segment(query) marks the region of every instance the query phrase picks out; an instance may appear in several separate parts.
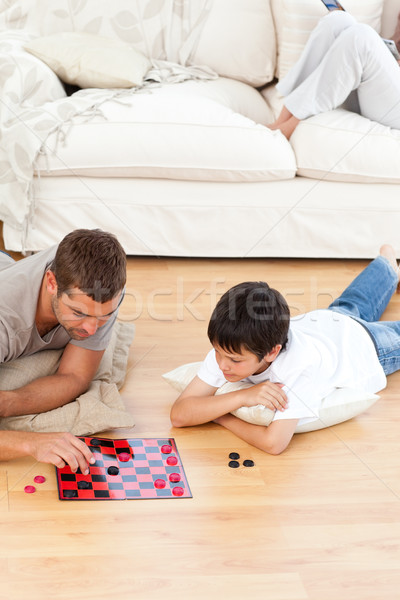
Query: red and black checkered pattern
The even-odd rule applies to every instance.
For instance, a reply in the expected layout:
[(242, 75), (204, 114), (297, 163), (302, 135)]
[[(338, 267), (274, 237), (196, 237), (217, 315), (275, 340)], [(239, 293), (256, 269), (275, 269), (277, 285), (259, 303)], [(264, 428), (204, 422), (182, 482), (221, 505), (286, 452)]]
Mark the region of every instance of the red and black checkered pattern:
[[(108, 500), (172, 498), (187, 498), (192, 496), (174, 439), (173, 438), (159, 439), (154, 438), (116, 439), (81, 437), (80, 439), (88, 445), (96, 459), (96, 463), (89, 466), (89, 474), (85, 476), (79, 470), (74, 474), (68, 465), (62, 469), (56, 468), (59, 496), (61, 500)], [(118, 467), (119, 472), (116, 476), (108, 473), (109, 467)], [(124, 461), (117, 458), (121, 454)]]

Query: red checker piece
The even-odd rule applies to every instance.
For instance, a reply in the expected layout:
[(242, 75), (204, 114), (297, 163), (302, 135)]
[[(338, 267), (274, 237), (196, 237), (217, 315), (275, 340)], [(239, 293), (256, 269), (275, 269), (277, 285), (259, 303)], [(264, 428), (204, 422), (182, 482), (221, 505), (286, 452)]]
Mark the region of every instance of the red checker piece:
[(161, 452), (164, 454), (170, 454), (172, 451), (172, 446), (168, 444), (164, 444), (166, 445), (161, 446)]
[(119, 460), (123, 462), (127, 462), (131, 459), (131, 455), (128, 453), (122, 452), (117, 455)]
[(155, 488), (160, 489), (161, 489), (165, 488), (166, 484), (166, 481), (162, 479), (158, 479), (154, 481), (154, 484)]
[(181, 487), (177, 486), (172, 489), (172, 491), (173, 495), (178, 496), (182, 496), (184, 493), (184, 489)]
[(41, 484), (45, 482), (46, 480), (44, 476), (37, 475), (39, 476), (35, 476), (34, 481), (36, 483)]
[(33, 486), (29, 485), (24, 487), (24, 492), (30, 494), (32, 494), (36, 492), (36, 488)]
[(173, 456), (169, 456), (166, 461), (166, 462), (169, 466), (173, 466), (177, 465), (178, 461), (177, 457)]
[(169, 476), (169, 480), (174, 483), (176, 483), (180, 481), (181, 480), (181, 476), (177, 473), (171, 473)]

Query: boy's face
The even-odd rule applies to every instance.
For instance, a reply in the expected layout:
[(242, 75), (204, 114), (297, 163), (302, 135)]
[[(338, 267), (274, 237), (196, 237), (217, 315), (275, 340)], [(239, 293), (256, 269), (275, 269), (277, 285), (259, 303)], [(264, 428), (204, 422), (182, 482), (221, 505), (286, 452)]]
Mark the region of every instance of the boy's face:
[(258, 374), (267, 369), (270, 363), (265, 360), (265, 358), (260, 361), (256, 355), (244, 349), (239, 353), (228, 352), (220, 347), (216, 345), (214, 347), (216, 359), (219, 367), (223, 373), (226, 380), (230, 382), (236, 382), (252, 375)]

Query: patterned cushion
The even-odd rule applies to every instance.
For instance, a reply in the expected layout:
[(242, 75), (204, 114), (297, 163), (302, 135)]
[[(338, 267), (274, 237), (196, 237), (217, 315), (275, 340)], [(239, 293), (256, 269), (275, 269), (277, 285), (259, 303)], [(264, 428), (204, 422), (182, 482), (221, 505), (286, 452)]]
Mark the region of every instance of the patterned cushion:
[(154, 0), (141, 0), (137, 3), (130, 0), (119, 0), (115, 3), (108, 0), (95, 0), (96, 11), (93, 11), (93, 2), (82, 1), (54, 0), (50, 2), (38, 2), (34, 0), (8, 0), (0, 5), (0, 30), (23, 30), (36, 37), (65, 32), (84, 32), (116, 39), (130, 44), (150, 58), (175, 62), (186, 65), (207, 65), (221, 75), (246, 82), (256, 87), (263, 85), (273, 79), (276, 61), (276, 52), (274, 28), (269, 2), (265, 0), (218, 0), (206, 2), (200, 0), (161, 2)]

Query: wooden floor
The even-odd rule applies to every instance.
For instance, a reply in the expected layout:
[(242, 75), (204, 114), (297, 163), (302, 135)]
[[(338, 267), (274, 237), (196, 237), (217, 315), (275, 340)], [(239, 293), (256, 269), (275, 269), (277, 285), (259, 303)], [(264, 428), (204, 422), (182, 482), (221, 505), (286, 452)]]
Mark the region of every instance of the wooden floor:
[[(110, 432), (112, 437), (175, 437), (194, 498), (188, 499), (106, 502), (59, 502), (54, 469), (29, 459), (0, 464), (0, 600), (65, 599), (106, 600), (113, 598), (144, 600), (190, 599), (315, 600), (400, 600), (400, 375), (392, 375), (378, 402), (367, 412), (352, 421), (322, 431), (295, 436), (287, 451), (276, 457), (261, 453), (214, 424), (178, 430), (170, 426), (169, 411), (176, 394), (160, 375), (182, 363), (200, 360), (209, 349), (206, 333), (208, 316), (223, 290), (242, 280), (263, 279), (284, 292), (294, 314), (326, 306), (363, 267), (364, 261), (260, 260), (198, 260), (129, 258), (128, 293), (120, 314), (123, 320), (134, 320), (137, 328), (122, 394), (137, 423), (134, 429)], [(255, 468), (230, 469), (227, 465), (230, 451), (255, 461)], [(34, 495), (26, 495), (22, 489), (39, 473), (48, 479)], [(386, 316), (392, 320), (400, 316), (400, 295), (394, 297)]]

